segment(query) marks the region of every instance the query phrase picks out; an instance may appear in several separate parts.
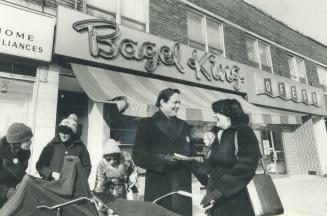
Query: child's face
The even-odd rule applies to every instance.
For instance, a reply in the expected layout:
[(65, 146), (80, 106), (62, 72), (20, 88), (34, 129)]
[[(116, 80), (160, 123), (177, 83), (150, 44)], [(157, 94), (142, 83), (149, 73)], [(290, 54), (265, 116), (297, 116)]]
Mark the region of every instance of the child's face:
[(109, 165), (114, 166), (118, 165), (120, 162), (120, 156), (121, 158), (120, 154), (106, 154), (108, 155), (104, 155), (104, 157), (109, 164)]

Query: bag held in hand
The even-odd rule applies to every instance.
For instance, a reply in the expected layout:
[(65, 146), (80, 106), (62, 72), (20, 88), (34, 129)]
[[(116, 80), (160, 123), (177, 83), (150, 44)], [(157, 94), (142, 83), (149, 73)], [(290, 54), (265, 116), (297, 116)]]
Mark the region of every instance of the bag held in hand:
[[(268, 216), (279, 215), (284, 213), (283, 205), (282, 204), (275, 186), (270, 175), (268, 175), (266, 170), (264, 167), (262, 159), (260, 159), (261, 163), (264, 173), (262, 174), (255, 174), (253, 178), (247, 186), (248, 195), (254, 212), (255, 216)], [(236, 132), (234, 141), (235, 145), (235, 154), (238, 158), (238, 145), (237, 134)]]

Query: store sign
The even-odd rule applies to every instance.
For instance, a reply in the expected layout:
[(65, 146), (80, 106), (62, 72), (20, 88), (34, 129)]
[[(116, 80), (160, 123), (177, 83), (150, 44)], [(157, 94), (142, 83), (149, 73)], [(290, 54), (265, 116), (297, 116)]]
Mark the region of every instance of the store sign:
[[(165, 45), (159, 46), (155, 43), (150, 41), (143, 42), (141, 46), (138, 46), (138, 41), (127, 38), (123, 38), (120, 42), (115, 39), (120, 35), (120, 30), (116, 23), (105, 20), (91, 19), (87, 20), (84, 20), (73, 23), (73, 29), (78, 32), (88, 31), (89, 48), (91, 56), (104, 59), (111, 60), (115, 58), (120, 54), (127, 60), (136, 60), (138, 61), (145, 60), (144, 69), (148, 72), (153, 73), (162, 62), (162, 64), (168, 66), (174, 65), (181, 74), (186, 73), (185, 65), (183, 65), (181, 61), (182, 55), (181, 45), (177, 42), (171, 47)], [(230, 67), (221, 64), (217, 61), (217, 57), (214, 54), (204, 53), (199, 59), (196, 50), (194, 50), (191, 57), (188, 58), (187, 64), (191, 69), (195, 70), (195, 75), (197, 80), (202, 80), (202, 75), (209, 81), (214, 81), (218, 82), (225, 81), (232, 83), (235, 90), (240, 90), (241, 86), (245, 79), (240, 74), (240, 69), (238, 66), (234, 65)], [(106, 34), (100, 33), (107, 29)]]
[[(317, 93), (313, 91), (313, 92), (309, 93), (309, 91), (310, 90), (297, 87), (298, 86), (292, 85), (292, 86), (284, 82), (279, 82), (275, 84), (272, 80), (271, 78), (264, 78), (263, 80), (264, 88), (263, 86), (264, 91), (264, 95), (265, 94), (271, 97), (279, 97), (285, 100), (291, 100), (298, 103), (303, 103), (307, 105), (313, 105), (319, 107), (318, 102)], [(275, 90), (277, 86), (278, 90)]]
[(31, 59), (50, 62), (51, 60), (54, 33), (55, 19), (49, 16), (20, 9), (1, 3), (0, 4), (0, 53), (8, 55), (23, 57)]

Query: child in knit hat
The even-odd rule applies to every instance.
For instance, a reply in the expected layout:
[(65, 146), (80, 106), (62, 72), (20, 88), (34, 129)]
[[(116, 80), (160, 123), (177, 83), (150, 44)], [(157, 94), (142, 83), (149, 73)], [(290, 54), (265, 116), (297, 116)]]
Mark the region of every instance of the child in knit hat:
[(9, 127), (5, 136), (0, 139), (0, 208), (14, 192), (16, 187), (25, 175), (31, 153), (30, 151), (31, 139), (33, 135), (31, 128), (22, 123), (12, 123)]
[(44, 148), (36, 165), (36, 168), (41, 176), (43, 178), (47, 180), (57, 180), (60, 178), (60, 174), (64, 159), (65, 156), (78, 156), (80, 160), (85, 171), (86, 179), (89, 175), (91, 170), (91, 164), (89, 155), (88, 151), (86, 147), (80, 138), (77, 134), (77, 123), (78, 119), (75, 114), (70, 114), (67, 118), (63, 119), (58, 126), (56, 135)]
[(116, 197), (127, 198), (127, 194), (130, 190), (135, 195), (138, 191), (136, 186), (137, 178), (137, 169), (131, 158), (129, 154), (125, 152), (122, 152), (117, 143), (114, 139), (109, 139), (104, 146), (103, 151), (103, 157), (99, 163), (97, 170), (95, 186), (94, 191), (98, 193), (107, 193)]

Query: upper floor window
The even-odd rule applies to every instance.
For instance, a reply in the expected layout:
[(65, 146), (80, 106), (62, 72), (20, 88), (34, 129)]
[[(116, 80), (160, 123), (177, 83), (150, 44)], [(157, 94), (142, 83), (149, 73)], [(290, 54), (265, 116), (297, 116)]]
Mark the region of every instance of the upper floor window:
[(224, 56), (223, 39), (222, 24), (214, 19), (208, 16), (189, 10), (187, 13), (187, 23), (188, 41), (188, 45), (197, 49), (202, 50), (206, 52), (209, 52), (218, 56)]
[(317, 70), (318, 74), (319, 82), (324, 88), (326, 92), (327, 90), (327, 68), (321, 67), (322, 66), (317, 66)]
[(288, 61), (291, 78), (291, 79), (302, 82), (303, 83), (307, 84), (307, 80), (306, 71), (305, 67), (304, 60), (298, 57), (292, 56), (293, 55), (288, 55)]
[(147, 19), (148, 4), (148, 0), (86, 0), (87, 8), (87, 13), (99, 18), (114, 21), (119, 24), (133, 28), (142, 31), (146, 31)]
[(249, 62), (254, 66), (260, 69), (265, 71), (272, 72), (272, 66), (270, 53), (270, 49), (268, 44), (255, 38), (251, 37), (246, 37), (246, 41), (247, 55)]

